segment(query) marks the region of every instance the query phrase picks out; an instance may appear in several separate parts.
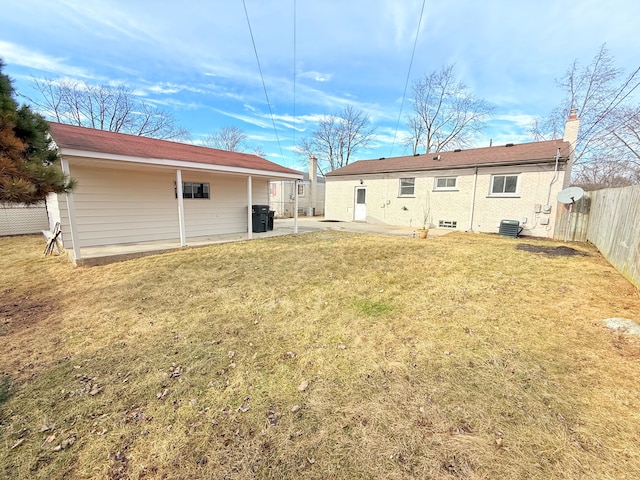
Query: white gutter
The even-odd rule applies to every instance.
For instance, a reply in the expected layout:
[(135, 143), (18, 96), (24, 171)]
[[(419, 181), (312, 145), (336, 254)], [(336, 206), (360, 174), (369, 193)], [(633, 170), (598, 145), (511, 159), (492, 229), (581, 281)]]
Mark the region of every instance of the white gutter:
[(551, 181), (549, 185), (548, 195), (547, 199), (546, 206), (550, 206), (550, 201), (552, 185), (555, 183), (558, 177), (558, 164), (560, 156), (560, 148), (558, 148), (557, 151), (555, 159), (555, 163), (554, 176)]
[(475, 199), (476, 197), (477, 183), (478, 167), (475, 167), (474, 172), (474, 177), (472, 194), (470, 214), (469, 227), (469, 231), (473, 231), (473, 223), (475, 207)]
[(181, 170), (177, 168), (176, 173), (176, 186), (178, 205), (179, 228), (180, 238), (180, 243), (183, 248), (187, 245), (186, 240), (186, 231), (184, 209), (183, 190), (183, 186)]
[(262, 176), (287, 179), (303, 179), (303, 174), (292, 174), (263, 170), (201, 163), (167, 159), (134, 157), (106, 153), (72, 149), (62, 149), (62, 156), (69, 156), (82, 157), (94, 159), (124, 162), (132, 164), (154, 165), (158, 166), (187, 169), (193, 169), (225, 173), (249, 175)]
[[(75, 215), (74, 197), (72, 192), (66, 192), (66, 198), (69, 221), (69, 225), (72, 247), (74, 258), (74, 263), (81, 259), (81, 253), (79, 245), (78, 233)], [(68, 177), (70, 177), (70, 170), (68, 161), (63, 156), (61, 159), (61, 167), (64, 174)]]

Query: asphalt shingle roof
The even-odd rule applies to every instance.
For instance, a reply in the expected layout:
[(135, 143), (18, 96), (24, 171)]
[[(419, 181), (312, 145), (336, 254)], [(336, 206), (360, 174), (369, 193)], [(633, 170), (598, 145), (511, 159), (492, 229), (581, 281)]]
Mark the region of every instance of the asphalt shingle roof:
[(272, 172), (299, 175), (299, 172), (282, 166), (255, 155), (221, 150), (181, 143), (138, 136), (50, 122), (50, 132), (58, 147), (63, 150), (68, 149), (83, 150), (92, 152), (150, 159), (172, 160)]
[(480, 166), (492, 166), (526, 164), (545, 162), (554, 162), (559, 147), (561, 161), (567, 161), (571, 147), (568, 142), (561, 140), (546, 141), (518, 144), (514, 144), (428, 154), (421, 154), (417, 156), (409, 156), (386, 158), (375, 160), (361, 160), (330, 172), (325, 176), (355, 175), (396, 172), (449, 169)]

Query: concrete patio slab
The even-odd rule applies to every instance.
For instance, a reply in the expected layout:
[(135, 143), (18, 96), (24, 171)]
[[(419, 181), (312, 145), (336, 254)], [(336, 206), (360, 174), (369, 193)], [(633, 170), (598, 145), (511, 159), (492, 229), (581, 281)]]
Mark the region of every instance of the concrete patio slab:
[[(75, 263), (80, 266), (94, 266), (123, 261), (139, 257), (164, 253), (189, 248), (195, 248), (213, 244), (247, 241), (247, 233), (202, 236), (187, 238), (187, 247), (181, 247), (178, 239), (91, 247), (85, 247), (81, 249), (82, 258)], [(374, 224), (355, 222), (339, 222), (326, 220), (322, 217), (300, 217), (298, 221), (298, 235), (316, 231), (331, 230), (351, 232), (356, 233), (389, 235), (416, 238), (416, 228), (396, 226), (383, 224)], [(294, 218), (275, 219), (273, 230), (261, 233), (253, 233), (253, 239), (267, 238), (294, 234)], [(451, 232), (451, 230), (437, 229), (429, 229), (429, 237), (437, 237)]]

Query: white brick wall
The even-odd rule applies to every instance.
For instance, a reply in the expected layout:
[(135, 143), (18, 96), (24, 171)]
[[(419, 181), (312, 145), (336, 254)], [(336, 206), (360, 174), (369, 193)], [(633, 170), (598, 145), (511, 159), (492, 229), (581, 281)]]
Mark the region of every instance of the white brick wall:
[[(514, 167), (480, 167), (475, 178), (473, 168), (437, 171), (392, 173), (384, 174), (337, 177), (327, 177), (325, 215), (328, 220), (353, 221), (354, 196), (356, 187), (367, 187), (367, 222), (422, 227), (425, 205), (429, 205), (431, 228), (437, 228), (440, 221), (456, 221), (456, 230), (484, 232), (498, 232), (500, 221), (506, 219), (524, 221), (522, 234), (544, 237), (552, 237), (557, 202), (556, 197), (563, 185), (564, 171), (558, 172), (558, 177), (551, 187), (551, 193), (549, 198), (549, 186), (554, 176), (553, 165), (533, 165)], [(519, 191), (517, 195), (506, 197), (490, 196), (491, 179), (494, 174), (516, 174), (520, 176)], [(434, 190), (436, 177), (457, 177), (457, 189), (453, 191)], [(400, 178), (415, 177), (415, 196), (399, 196)], [(549, 214), (535, 212), (536, 203), (542, 206), (551, 203), (552, 209)], [(549, 218), (549, 225), (541, 225), (540, 219)]]

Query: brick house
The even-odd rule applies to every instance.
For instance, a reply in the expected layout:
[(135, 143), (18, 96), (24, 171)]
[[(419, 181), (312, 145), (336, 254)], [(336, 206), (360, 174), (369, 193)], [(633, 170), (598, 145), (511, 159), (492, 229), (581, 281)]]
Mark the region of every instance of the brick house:
[(325, 218), (342, 221), (357, 221), (416, 227), (446, 228), (464, 231), (487, 232), (498, 232), (501, 220), (519, 220), (523, 235), (553, 238), (558, 205), (556, 199), (557, 193), (569, 184), (574, 149), (579, 122), (573, 113), (566, 123), (564, 139), (487, 147), (419, 155), (358, 161), (326, 174)]

